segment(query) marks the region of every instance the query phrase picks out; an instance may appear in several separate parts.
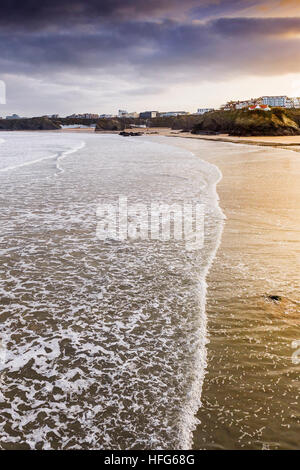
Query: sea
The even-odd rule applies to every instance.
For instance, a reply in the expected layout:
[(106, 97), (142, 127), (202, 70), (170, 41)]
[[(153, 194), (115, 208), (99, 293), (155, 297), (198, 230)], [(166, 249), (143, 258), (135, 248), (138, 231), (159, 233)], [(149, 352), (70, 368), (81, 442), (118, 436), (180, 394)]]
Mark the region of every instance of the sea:
[[(206, 306), (207, 276), (220, 244), (225, 218), (219, 203), (216, 184), (223, 178), (219, 169), (188, 150), (142, 137), (130, 138), (107, 134), (48, 132), (2, 132), (0, 138), (0, 180), (1, 222), (0, 257), (0, 406), (0, 448), (8, 449), (190, 449), (193, 445), (193, 433), (199, 424), (197, 414), (201, 406), (201, 391), (207, 368), (207, 347), (208, 343)], [(151, 227), (143, 231), (144, 236), (99, 236), (100, 213), (105, 208), (114, 215), (121, 197), (131, 207), (149, 208), (153, 204), (182, 207), (200, 205), (203, 212), (203, 237), (188, 248), (184, 237), (168, 236), (151, 237)], [(195, 227), (195, 212), (186, 211), (187, 223)], [(176, 224), (176, 213), (170, 223), (170, 228)], [(136, 221), (132, 213), (128, 217), (133, 225)]]

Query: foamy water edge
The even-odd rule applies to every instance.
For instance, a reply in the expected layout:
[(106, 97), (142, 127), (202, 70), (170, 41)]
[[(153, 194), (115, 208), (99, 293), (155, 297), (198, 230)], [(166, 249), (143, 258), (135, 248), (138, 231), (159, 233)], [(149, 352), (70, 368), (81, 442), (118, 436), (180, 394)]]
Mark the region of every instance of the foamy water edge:
[[(196, 373), (194, 381), (189, 394), (190, 403), (187, 403), (183, 413), (185, 413), (182, 422), (181, 439), (183, 444), (182, 447), (183, 450), (188, 450), (192, 449), (194, 441), (193, 434), (200, 422), (196, 416), (197, 413), (202, 404), (201, 398), (203, 385), (207, 369), (207, 351), (206, 346), (209, 342), (207, 330), (206, 299), (207, 290), (209, 287), (206, 280), (221, 243), (226, 217), (219, 204), (220, 200), (217, 190), (217, 186), (223, 177), (221, 170), (215, 165), (201, 159), (205, 164), (209, 165), (215, 169), (218, 175), (217, 179), (211, 184), (210, 191), (214, 194), (215, 206), (216, 211), (219, 213), (221, 219), (223, 220), (219, 227), (218, 235), (214, 251), (210, 254), (209, 261), (206, 266), (200, 282), (199, 283), (199, 291), (202, 292), (202, 297), (203, 305), (200, 304), (203, 310), (203, 316), (204, 324), (200, 336), (204, 336), (204, 341), (202, 347), (199, 348), (197, 356), (195, 357)], [(194, 158), (199, 158), (193, 152), (189, 152), (196, 157)]]
[[(218, 250), (221, 240), (224, 222), (218, 225), (218, 235), (216, 239), (214, 249), (209, 254), (208, 262), (199, 275), (199, 287), (198, 291), (199, 297), (199, 317), (201, 316), (202, 323), (201, 328), (195, 332), (195, 336), (199, 339), (197, 351), (194, 354), (192, 363), (194, 367), (193, 382), (184, 401), (182, 409), (180, 413), (179, 428), (179, 444), (182, 449), (190, 449), (193, 444), (193, 433), (198, 423), (196, 416), (197, 411), (201, 405), (201, 395), (204, 378), (207, 365), (206, 358), (206, 344), (208, 343), (207, 328), (207, 320), (205, 312), (205, 307), (207, 287), (206, 278)], [(225, 217), (219, 205), (219, 198), (217, 192), (217, 185), (223, 176), (216, 166), (198, 158), (191, 152), (184, 151), (205, 163), (205, 170), (210, 169), (208, 173), (212, 173), (206, 182), (208, 191), (213, 195), (213, 210), (220, 220), (224, 221)], [(28, 162), (22, 163), (11, 168), (6, 168), (1, 171), (13, 170), (19, 167), (26, 166), (56, 157), (56, 168), (60, 171), (54, 175), (57, 177), (66, 171), (60, 164), (61, 160), (83, 148), (87, 143), (82, 142), (76, 147), (57, 154)], [(59, 349), (57, 345), (53, 344), (53, 355), (58, 354)], [(18, 370), (21, 364), (15, 364)], [(30, 444), (34, 447), (34, 441)], [(214, 176), (217, 172), (217, 177)]]

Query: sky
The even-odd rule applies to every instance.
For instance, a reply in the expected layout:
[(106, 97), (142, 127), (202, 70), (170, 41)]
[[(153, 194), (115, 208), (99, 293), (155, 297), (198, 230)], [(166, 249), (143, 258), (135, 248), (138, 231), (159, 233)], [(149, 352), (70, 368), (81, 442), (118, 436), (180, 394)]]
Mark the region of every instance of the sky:
[[(157, 110), (162, 111), (183, 110), (194, 112), (200, 107), (217, 107), (231, 99), (244, 99), (263, 95), (282, 94), (300, 97), (300, 0), (54, 0), (1, 0), (0, 35), (0, 116), (16, 113), (22, 116), (35, 116), (47, 114), (65, 115), (86, 112), (116, 114), (119, 108), (130, 111)], [(5, 84), (6, 90), (6, 105), (1, 98)]]

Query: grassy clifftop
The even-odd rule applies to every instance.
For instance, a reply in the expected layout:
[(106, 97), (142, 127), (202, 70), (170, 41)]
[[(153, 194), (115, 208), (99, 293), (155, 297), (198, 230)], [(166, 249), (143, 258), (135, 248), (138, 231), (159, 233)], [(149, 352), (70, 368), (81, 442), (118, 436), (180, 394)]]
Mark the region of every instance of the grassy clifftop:
[(239, 110), (231, 111), (216, 111), (208, 113), (202, 116), (192, 130), (192, 133), (197, 134), (208, 132), (227, 133), (233, 136), (269, 136), (300, 135), (300, 110), (286, 110), (279, 108), (275, 108), (268, 112), (260, 110), (252, 111)]

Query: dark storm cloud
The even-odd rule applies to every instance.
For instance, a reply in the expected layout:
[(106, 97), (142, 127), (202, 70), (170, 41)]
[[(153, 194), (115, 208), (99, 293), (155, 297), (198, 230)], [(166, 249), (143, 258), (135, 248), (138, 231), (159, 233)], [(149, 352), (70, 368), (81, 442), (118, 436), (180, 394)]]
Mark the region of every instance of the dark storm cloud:
[[(0, 6), (0, 79), (6, 78), (11, 97), (18, 82), (18, 77), (22, 77), (23, 84), (27, 79), (30, 90), (33, 79), (37, 95), (48, 96), (51, 104), (56, 90), (67, 90), (71, 81), (75, 97), (77, 81), (81, 93), (89, 94), (91, 89), (103, 80), (99, 93), (106, 96), (116, 92), (130, 96), (157, 95), (167, 88), (177, 84), (198, 84), (205, 80), (215, 81), (235, 78), (245, 75), (277, 75), (300, 71), (300, 50), (299, 46), (300, 18), (267, 18), (266, 13), (272, 4), (278, 8), (287, 5), (289, 14), (299, 4), (291, 0), (101, 0), (22, 0), (2, 0)], [(47, 87), (43, 89), (41, 84), (51, 82), (51, 98)], [(60, 84), (63, 76), (68, 84)], [(115, 85), (109, 91), (109, 85), (113, 81)], [(93, 84), (88, 83), (89, 78)]]
[[(100, 24), (106, 21), (121, 22), (129, 19), (133, 21), (141, 19), (168, 18), (177, 19), (182, 17), (203, 19), (215, 16), (222, 16), (244, 10), (250, 7), (265, 5), (265, 0), (138, 0), (42, 0), (1, 0), (0, 25), (3, 28), (17, 27), (26, 30), (62, 28), (67, 29), (80, 25)], [(280, 0), (275, 0), (276, 4)]]
[[(300, 18), (222, 17), (211, 19), (215, 15), (221, 15), (251, 7), (265, 5), (267, 0), (166, 0), (76, 0), (72, 1), (54, 0), (41, 2), (36, 0), (2, 0), (0, 20), (0, 64), (2, 72), (18, 72), (35, 75), (63, 70), (79, 70), (83, 67), (87, 70), (117, 70), (127, 66), (133, 73), (145, 73), (157, 76), (172, 72), (171, 81), (182, 75), (186, 66), (190, 76), (200, 73), (207, 77), (216, 70), (231, 74), (234, 66), (239, 73), (248, 73), (255, 66), (258, 73), (281, 73), (284, 65), (291, 66), (290, 56), (294, 54), (293, 70), (300, 68), (298, 42), (286, 39), (284, 35), (300, 33)], [(268, 59), (271, 53), (273, 63)]]
[[(159, 69), (168, 72), (168, 66), (174, 75), (184, 72), (184, 68), (194, 69), (194, 73), (203, 72), (207, 76), (212, 69), (231, 72), (233, 66), (241, 73), (251, 71), (255, 65), (257, 73), (281, 72), (282, 66), (291, 66), (291, 55), (293, 55), (293, 70), (300, 70), (300, 54), (297, 40), (286, 40), (289, 34), (300, 34), (300, 18), (263, 19), (259, 18), (224, 18), (202, 23), (182, 23), (167, 20), (162, 22), (133, 22), (111, 23), (91, 32), (44, 32), (26, 33), (16, 32), (12, 35), (6, 32), (0, 33), (0, 63), (2, 71), (27, 71), (31, 69), (34, 74), (44, 70), (75, 69), (84, 67), (88, 69), (102, 69), (128, 66), (149, 74), (159, 74)], [(267, 58), (271, 53), (272, 61)]]
[(228, 14), (235, 13), (241, 10), (244, 10), (251, 7), (260, 6), (264, 2), (261, 0), (220, 0), (222, 1), (198, 2), (197, 6), (193, 7), (190, 13), (193, 17), (198, 18), (218, 16), (223, 16)]
[[(182, 11), (186, 11), (198, 4), (199, 0), (155, 0), (148, 1), (140, 0), (75, 0), (71, 1), (61, 0), (1, 0), (1, 6), (0, 25), (6, 28), (12, 26), (18, 26), (24, 29), (36, 29), (56, 26), (68, 29), (77, 24), (85, 25), (100, 22), (106, 19), (117, 22), (130, 18), (135, 19), (146, 17), (154, 17), (166, 14), (169, 17), (177, 14)], [(207, 3), (205, 0), (200, 3)]]
[(277, 38), (286, 33), (300, 33), (300, 18), (221, 18), (213, 22), (214, 33), (226, 36), (241, 36), (245, 37), (254, 36), (277, 36)]

